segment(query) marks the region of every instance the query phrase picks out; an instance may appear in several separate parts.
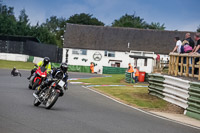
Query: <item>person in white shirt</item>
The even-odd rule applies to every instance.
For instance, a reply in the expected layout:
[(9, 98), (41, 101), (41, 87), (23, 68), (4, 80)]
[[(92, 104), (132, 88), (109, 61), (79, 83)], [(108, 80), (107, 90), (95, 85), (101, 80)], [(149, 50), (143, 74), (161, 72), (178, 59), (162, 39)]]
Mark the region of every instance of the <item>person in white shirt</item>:
[(176, 42), (176, 46), (174, 48), (172, 52), (178, 51), (176, 52), (181, 53), (181, 47), (182, 43), (179, 37), (175, 37), (174, 40)]

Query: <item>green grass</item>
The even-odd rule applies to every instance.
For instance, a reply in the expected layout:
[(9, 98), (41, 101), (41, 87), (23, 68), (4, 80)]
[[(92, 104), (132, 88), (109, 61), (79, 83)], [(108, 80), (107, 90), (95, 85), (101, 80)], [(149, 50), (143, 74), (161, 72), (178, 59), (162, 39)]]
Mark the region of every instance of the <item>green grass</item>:
[(99, 91), (103, 93), (114, 97), (121, 100), (126, 103), (130, 105), (131, 105), (143, 108), (154, 109), (165, 109), (168, 103), (163, 100), (158, 98), (154, 96), (149, 95), (148, 92), (148, 88), (146, 87), (142, 87), (124, 86), (120, 86), (118, 87), (94, 87), (94, 89)]
[(10, 61), (0, 60), (0, 68), (11, 69), (14, 67), (16, 67), (18, 69), (27, 69), (28, 70), (33, 69), (34, 65), (35, 64), (31, 62), (27, 62), (15, 61)]
[[(113, 77), (101, 77), (86, 79), (82, 79), (74, 81), (72, 82), (79, 82), (90, 83), (92, 85), (106, 85), (104, 84), (108, 85), (112, 85), (110, 84), (115, 85), (120, 85), (118, 84), (128, 85), (128, 83), (123, 82), (125, 78), (125, 75), (123, 74), (111, 74), (113, 75), (109, 75)], [(108, 74), (107, 76), (109, 76)]]
[(74, 82), (79, 82), (90, 83), (90, 85), (128, 85), (126, 86), (117, 86), (115, 87), (107, 86), (96, 87), (92, 88), (103, 93), (110, 96), (122, 101), (123, 102), (127, 104), (135, 106), (141, 108), (152, 109), (156, 109), (163, 110), (167, 107), (168, 103), (161, 99), (154, 96), (148, 94), (148, 87), (134, 87), (133, 85), (145, 86), (149, 85), (144, 83), (132, 84), (126, 83), (124, 82), (125, 76), (125, 74), (112, 74), (111, 77), (102, 77), (87, 79), (83, 79), (77, 80)]

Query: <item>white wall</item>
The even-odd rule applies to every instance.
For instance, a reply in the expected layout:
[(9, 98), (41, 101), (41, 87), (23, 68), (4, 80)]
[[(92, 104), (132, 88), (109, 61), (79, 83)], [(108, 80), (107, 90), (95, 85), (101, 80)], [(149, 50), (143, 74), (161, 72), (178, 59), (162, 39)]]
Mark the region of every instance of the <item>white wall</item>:
[(0, 59), (3, 60), (17, 61), (21, 61), (26, 62), (29, 57), (28, 55), (17, 54), (5, 53), (0, 53)]
[[(18, 61), (20, 61), (27, 62), (27, 61), (29, 57), (29, 55), (18, 54), (8, 53), (0, 53), (0, 59), (3, 60)], [(43, 58), (39, 57), (34, 57), (33, 63), (37, 64), (38, 62), (43, 60)]]
[[(90, 66), (91, 61), (92, 62), (94, 62), (98, 65), (95, 68), (95, 72), (96, 72), (100, 69), (102, 73), (102, 70), (103, 66), (111, 66), (111, 62), (108, 61), (111, 60), (121, 60), (120, 65), (121, 68), (126, 68), (128, 67), (128, 63), (131, 63), (134, 68), (134, 59), (129, 57), (130, 53), (120, 52), (115, 52), (115, 57), (110, 57), (104, 56), (104, 51), (100, 50), (87, 50), (87, 55), (76, 55), (72, 54), (72, 50), (70, 47), (68, 50), (68, 63), (69, 65), (73, 65)], [(138, 59), (137, 66), (139, 67), (139, 71), (146, 71), (144, 72), (151, 73), (153, 70), (153, 61), (152, 59), (148, 59), (147, 62), (147, 66), (144, 66), (144, 59)], [(102, 56), (102, 59), (99, 61), (95, 61), (93, 58), (93, 56), (95, 52), (99, 52)], [(66, 53), (67, 49), (65, 47), (63, 50), (63, 62), (65, 62), (66, 57)], [(83, 59), (87, 59), (87, 62), (81, 60)], [(73, 59), (76, 57), (78, 57), (78, 59)]]

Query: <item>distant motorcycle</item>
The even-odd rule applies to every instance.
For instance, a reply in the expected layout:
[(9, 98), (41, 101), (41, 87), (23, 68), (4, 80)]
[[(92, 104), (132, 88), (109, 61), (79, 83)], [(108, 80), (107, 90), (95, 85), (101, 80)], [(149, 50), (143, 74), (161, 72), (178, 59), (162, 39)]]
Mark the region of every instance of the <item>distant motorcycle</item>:
[[(66, 90), (66, 88), (64, 87), (66, 83), (63, 80), (63, 74), (60, 70), (57, 74), (56, 78), (54, 79), (50, 79), (52, 83), (51, 84), (51, 85), (46, 87), (42, 89), (38, 95), (38, 97), (34, 92), (33, 95), (35, 97), (34, 102), (34, 106), (39, 106), (42, 102), (43, 106), (44, 104), (46, 109), (50, 109), (56, 102), (58, 98), (59, 97), (63, 96), (63, 95)], [(38, 87), (40, 87), (39, 85)]]
[(35, 88), (41, 84), (46, 78), (47, 76), (47, 72), (44, 66), (41, 67), (39, 67), (34, 74), (34, 76), (32, 76), (31, 80), (30, 78), (29, 89), (31, 89), (35, 90)]

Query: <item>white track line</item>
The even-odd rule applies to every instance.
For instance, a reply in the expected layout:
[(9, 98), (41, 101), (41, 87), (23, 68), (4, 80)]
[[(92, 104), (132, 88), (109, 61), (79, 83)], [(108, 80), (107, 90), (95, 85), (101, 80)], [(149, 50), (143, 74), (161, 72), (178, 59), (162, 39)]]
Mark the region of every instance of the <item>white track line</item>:
[(184, 123), (174, 120), (160, 116), (146, 111), (133, 107), (127, 104), (121, 102), (117, 100), (102, 93), (92, 89), (86, 86), (81, 86), (84, 88), (94, 92), (110, 99), (118, 103), (126, 106), (139, 111), (152, 116), (162, 119), (173, 122), (183, 125), (194, 128), (200, 130), (200, 127), (195, 126), (188, 124)]

